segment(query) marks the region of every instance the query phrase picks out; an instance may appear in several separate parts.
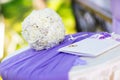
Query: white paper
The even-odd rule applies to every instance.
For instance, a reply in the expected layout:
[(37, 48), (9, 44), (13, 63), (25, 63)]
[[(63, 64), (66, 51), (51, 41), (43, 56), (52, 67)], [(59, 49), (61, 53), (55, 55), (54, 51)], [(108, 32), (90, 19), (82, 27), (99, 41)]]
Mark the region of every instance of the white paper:
[(84, 56), (91, 56), (92, 57), (93, 56), (94, 57), (102, 54), (109, 50), (118, 46), (119, 44), (120, 46), (120, 42), (116, 41), (113, 39), (98, 39), (92, 38), (89, 38), (85, 39), (81, 41), (77, 42), (67, 46), (61, 48), (57, 51), (64, 52), (77, 55)]

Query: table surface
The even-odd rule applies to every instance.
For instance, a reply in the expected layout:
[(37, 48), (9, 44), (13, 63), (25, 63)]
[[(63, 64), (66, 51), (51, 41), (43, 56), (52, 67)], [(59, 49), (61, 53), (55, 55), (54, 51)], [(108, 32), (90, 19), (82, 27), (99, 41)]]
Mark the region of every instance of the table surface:
[[(99, 67), (103, 65), (107, 64), (111, 63), (109, 64), (115, 63), (115, 61), (119, 61), (120, 59), (120, 46), (116, 47), (116, 48), (111, 50), (106, 53), (99, 56), (95, 58), (82, 58), (82, 59), (87, 61), (88, 64), (81, 66), (82, 65), (73, 66), (69, 73), (70, 80), (79, 80), (79, 78), (78, 76), (81, 74), (83, 74), (83, 73), (87, 75), (87, 72), (91, 70), (96, 69), (96, 67), (98, 67), (99, 65)], [(29, 46), (27, 47), (26, 47), (17, 51), (14, 53), (10, 55), (3, 60), (4, 61), (15, 55), (19, 54), (21, 52), (30, 48)], [(73, 79), (77, 77), (78, 79)]]
[[(79, 64), (82, 65), (86, 62), (82, 60), (77, 56), (60, 52), (57, 50), (60, 48), (73, 43), (84, 39), (94, 34), (92, 33), (83, 32), (81, 33), (73, 34), (70, 36), (71, 35), (66, 35), (65, 38), (60, 44), (46, 50), (43, 50), (37, 51), (31, 48), (23, 48), (22, 50), (18, 51), (18, 55), (16, 51), (15, 54), (17, 55), (10, 57), (9, 57), (1, 63), (0, 64), (0, 75), (1, 75), (3, 79), (8, 80), (57, 80), (68, 80), (68, 74), (71, 68), (77, 60), (81, 63)], [(75, 38), (76, 39), (71, 39), (71, 36)], [(21, 51), (23, 52), (20, 52)]]
[[(104, 72), (106, 72), (103, 70), (107, 70), (110, 71), (112, 70), (108, 70), (112, 68), (110, 67), (115, 67), (117, 64), (117, 66), (120, 65), (120, 46), (119, 46), (115, 48), (111, 50), (110, 50), (107, 52), (101, 55), (94, 58), (84, 58), (86, 57), (81, 58), (79, 58), (87, 61), (87, 64), (85, 65), (79, 65), (79, 64), (75, 66), (73, 66), (69, 73), (69, 80), (107, 80), (105, 79), (98, 79), (98, 78), (99, 77), (103, 77), (106, 75), (102, 76), (104, 75), (100, 76), (100, 75), (99, 73)], [(17, 54), (18, 54), (23, 51), (29, 49), (29, 47), (27, 47), (22, 49), (21, 49), (10, 56), (9, 56), (2, 61), (4, 61)], [(91, 77), (93, 78), (89, 77), (88, 77), (90, 73), (93, 74), (94, 74), (94, 76)], [(97, 75), (99, 74), (99, 75), (96, 79), (95, 76), (96, 74)], [(114, 79), (112, 80), (120, 80), (120, 79), (116, 79), (118, 78)], [(109, 78), (110, 76), (109, 74), (109, 76), (107, 75)], [(111, 71), (113, 72), (113, 70)]]
[[(86, 60), (88, 64), (81, 66), (74, 66), (71, 70), (69, 74), (70, 80), (82, 80), (80, 75), (86, 75), (87, 78), (88, 76), (90, 73), (89, 73), (90, 71), (92, 75), (92, 73), (96, 73), (97, 75), (98, 71), (98, 70), (102, 72), (103, 67), (105, 71), (106, 70), (108, 69), (106, 68), (110, 68), (117, 65), (118, 67), (120, 64), (120, 46), (117, 46), (117, 47), (111, 50), (110, 50), (107, 52), (97, 57), (93, 58), (81, 58), (85, 60)], [(99, 75), (99, 77), (96, 79), (92, 79), (95, 80), (99, 80), (98, 78), (103, 77)], [(112, 79), (115, 80), (120, 80), (120, 78), (118, 79)], [(99, 79), (101, 80), (105, 80), (107, 79)], [(90, 80), (88, 79), (83, 79), (86, 80)], [(95, 78), (95, 74), (94, 75)]]

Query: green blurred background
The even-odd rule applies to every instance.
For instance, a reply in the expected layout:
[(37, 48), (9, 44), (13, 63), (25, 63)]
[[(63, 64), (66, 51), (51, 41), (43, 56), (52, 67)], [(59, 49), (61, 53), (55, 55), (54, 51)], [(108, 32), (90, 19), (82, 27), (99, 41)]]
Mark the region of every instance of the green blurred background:
[[(1, 1), (0, 6), (0, 17), (3, 17), (4, 18), (3, 22), (5, 25), (5, 31), (4, 48), (4, 57), (8, 55), (9, 54), (13, 53), (14, 51), (19, 49), (22, 48), (23, 48), (28, 45), (26, 41), (23, 38), (21, 34), (21, 28), (22, 30), (21, 24), (25, 17), (29, 15), (31, 11), (35, 9), (33, 6), (33, 1), (31, 0), (0, 0)], [(65, 26), (66, 32), (66, 34), (69, 34), (76, 33), (75, 24), (75, 22), (72, 10), (71, 1), (72, 0), (46, 0), (45, 2), (47, 7), (50, 8), (54, 9), (62, 18), (63, 22)]]

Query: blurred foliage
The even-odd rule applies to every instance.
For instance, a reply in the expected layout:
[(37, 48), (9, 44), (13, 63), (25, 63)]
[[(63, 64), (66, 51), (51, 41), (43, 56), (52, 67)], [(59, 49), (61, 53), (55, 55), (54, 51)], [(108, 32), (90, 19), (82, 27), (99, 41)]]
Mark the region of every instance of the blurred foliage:
[(5, 18), (12, 18), (12, 20), (16, 20), (15, 19), (18, 21), (22, 21), (27, 14), (27, 13), (31, 11), (29, 10), (32, 10), (32, 8), (31, 4), (32, 6), (32, 1), (28, 0), (12, 0), (11, 2), (4, 4), (2, 4), (2, 12)]
[(2, 80), (1, 76), (0, 79), (1, 80)]
[(75, 20), (73, 14), (71, 3), (71, 0), (47, 0), (48, 2), (47, 3), (48, 7), (52, 8), (53, 9), (61, 16), (66, 29), (66, 34), (69, 34), (76, 33), (75, 24)]
[(10, 53), (14, 52), (15, 50), (20, 48), (26, 46), (27, 44), (24, 40), (21, 35), (21, 23), (26, 16), (33, 10), (32, 5), (32, 1), (30, 0), (11, 0), (10, 2), (3, 4), (1, 4), (1, 12), (4, 17), (5, 29), (5, 44), (4, 48), (5, 46), (4, 50), (5, 54), (4, 56), (5, 56)]
[[(21, 31), (22, 27), (21, 28), (21, 23), (26, 16), (30, 14), (29, 13), (33, 10), (32, 1), (33, 0), (11, 0), (10, 2), (3, 4), (1, 4), (1, 12), (4, 17), (5, 29), (5, 56), (9, 54), (10, 53), (14, 52), (15, 50), (26, 46), (27, 44), (24, 40), (21, 35)], [(75, 27), (75, 22), (74, 17), (72, 13), (71, 2), (70, 0), (47, 0), (47, 2), (46, 2), (48, 7), (53, 9), (57, 11), (60, 16), (62, 17), (63, 21), (64, 25), (65, 23), (66, 32), (67, 34), (74, 33), (76, 32)]]

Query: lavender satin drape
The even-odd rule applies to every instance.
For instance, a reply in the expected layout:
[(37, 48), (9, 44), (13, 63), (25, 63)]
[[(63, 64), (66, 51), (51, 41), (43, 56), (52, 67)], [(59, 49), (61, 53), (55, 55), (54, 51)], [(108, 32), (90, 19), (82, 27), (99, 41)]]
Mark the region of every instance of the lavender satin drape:
[(112, 13), (113, 27), (113, 32), (118, 33), (116, 34), (120, 34), (120, 0), (111, 0), (112, 9)]
[(73, 37), (81, 36), (82, 35), (87, 34), (86, 36), (80, 37), (74, 40), (69, 40), (70, 36), (68, 34), (65, 38), (63, 42), (62, 42), (58, 45), (54, 47), (47, 50), (36, 51), (32, 49), (25, 50), (19, 54), (12, 57), (6, 60), (1, 63), (0, 64), (0, 75), (2, 76), (3, 80), (68, 80), (68, 74), (70, 70), (72, 67), (73, 66), (77, 65), (77, 64), (81, 65), (86, 64), (86, 61), (82, 60), (77, 56), (65, 53), (59, 52), (58, 53), (58, 49), (62, 47), (70, 44), (81, 40), (86, 38), (94, 34), (92, 33), (77, 33), (79, 34), (74, 34)]

